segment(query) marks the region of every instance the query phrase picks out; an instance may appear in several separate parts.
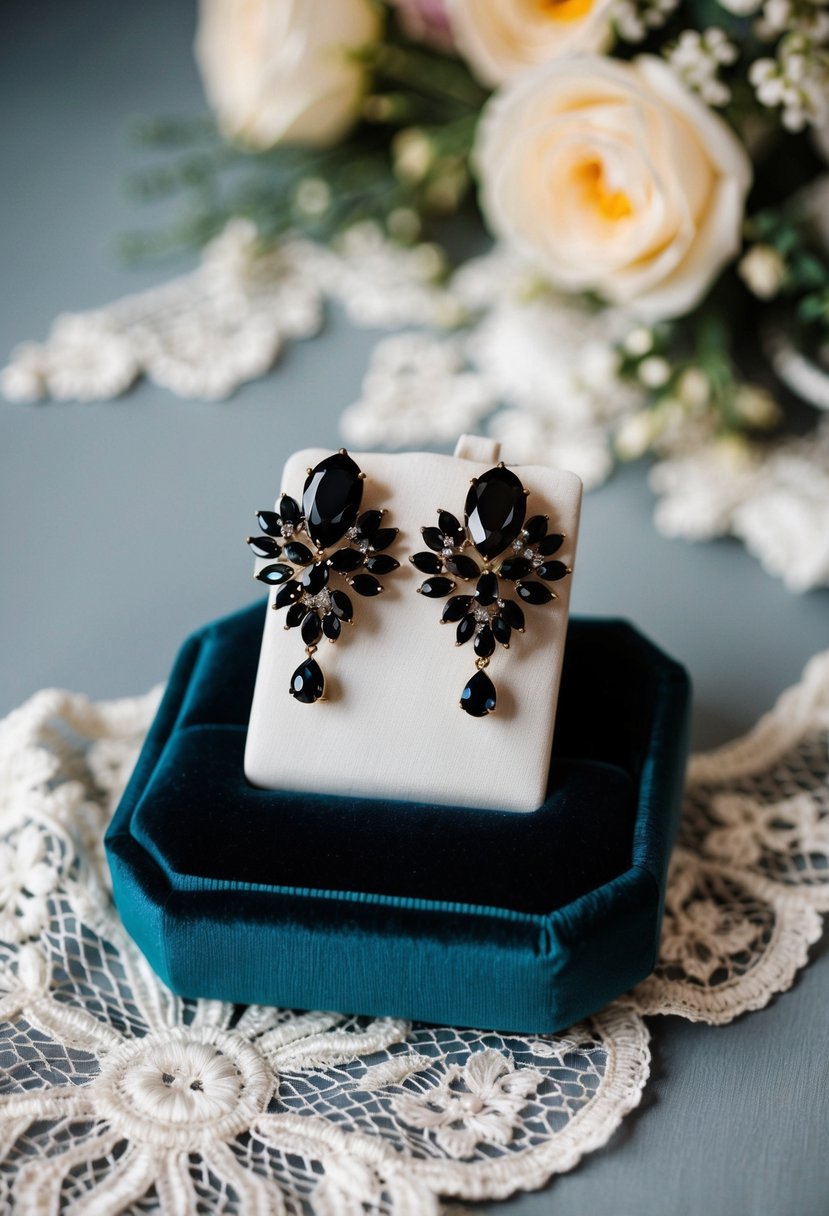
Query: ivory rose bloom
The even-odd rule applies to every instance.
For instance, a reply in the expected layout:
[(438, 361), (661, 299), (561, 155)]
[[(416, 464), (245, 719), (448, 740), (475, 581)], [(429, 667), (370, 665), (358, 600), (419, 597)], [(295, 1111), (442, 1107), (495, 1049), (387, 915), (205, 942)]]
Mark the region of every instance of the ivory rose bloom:
[(343, 136), (355, 121), (366, 83), (365, 72), (352, 53), (379, 38), (380, 16), (370, 0), (201, 0), (195, 50), (207, 97), (225, 134), (261, 150), (282, 143), (329, 145)]
[(494, 232), (528, 255), (553, 284), (568, 291), (594, 290), (611, 302), (626, 304), (645, 321), (683, 315), (698, 303), (718, 273), (738, 253), (745, 198), (751, 181), (751, 165), (745, 149), (724, 121), (686, 90), (664, 61), (646, 55), (628, 63), (594, 55), (553, 61), (496, 94), (482, 113), (476, 151), (483, 209)]
[(612, 38), (611, 11), (613, 0), (447, 0), (448, 13), (456, 44), (476, 76), (485, 84), (494, 86), (562, 54), (605, 50)]

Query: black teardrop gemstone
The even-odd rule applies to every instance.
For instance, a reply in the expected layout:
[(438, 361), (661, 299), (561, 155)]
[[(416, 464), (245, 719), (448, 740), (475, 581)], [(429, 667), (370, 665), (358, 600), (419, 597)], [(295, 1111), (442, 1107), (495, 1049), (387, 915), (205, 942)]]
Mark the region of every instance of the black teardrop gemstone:
[(330, 592), (330, 598), (331, 612), (342, 621), (350, 622), (353, 617), (353, 606), (350, 597), (344, 592), (338, 589)]
[(313, 559), (313, 554), (309, 548), (300, 542), (293, 541), (285, 545), (283, 555), (290, 561), (296, 565), (300, 566), (304, 566), (310, 563)]
[(291, 566), (281, 563), (276, 563), (265, 567), (256, 574), (256, 578), (261, 581), (270, 586), (274, 586), (279, 585), (291, 578), (294, 572)]
[(526, 498), (521, 481), (511, 470), (499, 466), (484, 473), (470, 486), (465, 505), (465, 520), (469, 534), (477, 550), (485, 558), (492, 558), (502, 552), (520, 533), (526, 512)]
[(309, 610), (303, 602), (298, 602), (293, 604), (289, 607), (285, 617), (284, 626), (287, 630), (300, 626)]
[(320, 619), (316, 612), (311, 611), (306, 615), (301, 628), (301, 636), (306, 645), (310, 646), (315, 645), (319, 640), (321, 636), (322, 630)]
[(446, 566), (449, 572), (463, 579), (468, 580), (477, 578), (481, 572), (478, 564), (474, 559), (467, 555), (463, 554), (459, 554), (446, 558)]
[(362, 481), (359, 467), (344, 450), (325, 459), (313, 468), (307, 478), (303, 490), (302, 506), (308, 533), (319, 547), (326, 548), (342, 538), (349, 527), (355, 522), (362, 497)]
[(444, 543), (444, 537), (438, 528), (431, 527), (426, 527), (421, 529), (423, 539), (427, 546), (435, 552), (440, 553), (446, 547)]
[(294, 580), (290, 580), (280, 587), (275, 598), (275, 605), (278, 609), (284, 607), (297, 601), (302, 594), (303, 589), (299, 583)]
[(548, 517), (543, 515), (535, 515), (528, 520), (524, 525), (522, 532), (524, 538), (529, 545), (534, 544), (546, 535), (548, 523)]
[(307, 658), (293, 673), (289, 690), (290, 694), (297, 700), (304, 703), (312, 703), (320, 699), (324, 692), (324, 679), (323, 674), (317, 662), (312, 658)]
[(512, 558), (504, 561), (501, 565), (499, 573), (503, 578), (514, 581), (527, 576), (532, 570), (532, 562), (525, 558)]
[(366, 569), (371, 573), (375, 575), (385, 575), (391, 573), (399, 567), (399, 562), (394, 558), (384, 553), (367, 557), (365, 564)]
[(516, 591), (519, 596), (524, 602), (535, 605), (545, 604), (555, 597), (553, 593), (548, 587), (541, 583), (536, 581), (523, 582), (516, 585)]
[(476, 636), (474, 644), (474, 652), (480, 657), (487, 658), (491, 656), (495, 649), (495, 640), (493, 632), (489, 624), (484, 624)]
[(454, 544), (458, 546), (462, 544), (465, 538), (464, 530), (456, 517), (448, 511), (442, 510), (438, 514), (438, 528), (445, 536), (449, 536)]
[(416, 569), (426, 574), (440, 574), (443, 568), (443, 564), (441, 560), (435, 553), (427, 552), (420, 552), (410, 557), (409, 559)]
[(349, 582), (355, 592), (362, 596), (371, 597), (375, 596), (382, 592), (383, 588), (381, 584), (371, 574), (363, 573), (357, 573)]
[(480, 605), (485, 606), (493, 604), (498, 597), (498, 583), (497, 576), (492, 572), (487, 572), (482, 574), (477, 583), (475, 594), (475, 598)]
[(457, 621), (468, 612), (472, 601), (472, 597), (460, 595), (454, 596), (448, 600), (444, 608), (441, 619), (442, 623), (449, 623)]
[(565, 577), (569, 572), (568, 568), (563, 562), (556, 560), (546, 562), (537, 568), (536, 574), (547, 581), (557, 581)]
[(349, 548), (343, 548), (332, 554), (328, 560), (328, 563), (331, 568), (341, 573), (350, 573), (361, 566), (364, 560), (364, 554), (360, 550)]
[(543, 538), (537, 545), (538, 552), (543, 556), (551, 556), (559, 550), (565, 538), (563, 534), (552, 534)]
[(444, 577), (435, 577), (424, 581), (419, 589), (421, 594), (429, 598), (441, 598), (449, 595), (452, 590), (454, 590), (455, 584), (452, 580)]
[(330, 641), (335, 641), (339, 638), (341, 630), (341, 622), (333, 612), (329, 612), (323, 617), (322, 624), (322, 628), (325, 635)]
[(518, 604), (511, 600), (504, 600), (501, 605), (499, 612), (500, 616), (504, 619), (511, 628), (519, 631), (523, 631), (525, 626), (525, 617), (522, 609)]
[(481, 670), (474, 674), (466, 685), (461, 695), (460, 704), (464, 711), (474, 717), (482, 717), (493, 711), (496, 706), (496, 692), (494, 684), (485, 671)]
[(316, 562), (305, 570), (301, 576), (301, 584), (308, 594), (315, 595), (322, 591), (329, 581), (329, 570), (327, 564), (323, 562)]
[(262, 532), (272, 536), (281, 536), (282, 521), (280, 516), (276, 513), (272, 511), (261, 510), (255, 514)]
[(505, 647), (509, 646), (511, 635), (511, 627), (501, 615), (496, 615), (491, 620), (491, 628), (496, 641)]
[(273, 558), (279, 555), (281, 546), (276, 539), (270, 536), (263, 535), (259, 536), (248, 537), (246, 542), (251, 548), (255, 555), (262, 558)]
[(376, 532), (380, 525), (384, 511), (380, 510), (372, 509), (364, 512), (359, 516), (356, 522), (356, 529), (359, 536), (363, 538), (369, 538)]
[(398, 533), (398, 528), (386, 528), (377, 530), (370, 539), (370, 547), (374, 552), (378, 552), (387, 548), (393, 543)]
[(474, 635), (477, 622), (475, 616), (470, 614), (463, 617), (458, 624), (456, 632), (456, 645), (462, 645), (469, 641)]
[(295, 525), (299, 523), (301, 516), (299, 505), (290, 495), (283, 495), (280, 500), (279, 507), (279, 512), (282, 524)]

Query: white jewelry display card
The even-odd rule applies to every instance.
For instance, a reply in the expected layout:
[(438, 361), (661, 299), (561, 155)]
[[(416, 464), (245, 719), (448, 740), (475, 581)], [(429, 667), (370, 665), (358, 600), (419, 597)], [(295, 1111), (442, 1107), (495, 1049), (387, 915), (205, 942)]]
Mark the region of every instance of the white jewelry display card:
[[(245, 755), (245, 774), (258, 787), (522, 811), (534, 811), (545, 799), (573, 573), (548, 584), (555, 597), (547, 603), (520, 602), (513, 581), (498, 579), (498, 597), (519, 603), (526, 621), (525, 632), (512, 631), (508, 650), (498, 644), (488, 662), (476, 658), (472, 642), (456, 645), (456, 623), (440, 623), (447, 600), (416, 593), (428, 575), (414, 568), (408, 558), (427, 549), (420, 528), (438, 526), (438, 508), (450, 512), (462, 522), (471, 479), (482, 476), (497, 463), (496, 446), (469, 439), (458, 450), (484, 456), (483, 460), (422, 453), (349, 453), (365, 475), (360, 511), (384, 507), (383, 527), (399, 528), (396, 540), (385, 552), (400, 561), (400, 568), (380, 579), (385, 592), (370, 598), (354, 594), (345, 575), (332, 574), (330, 582), (348, 593), (354, 607), (354, 625), (345, 625), (335, 645), (322, 638), (315, 656), (325, 675), (325, 699), (306, 705), (289, 694), (292, 677), (306, 655), (299, 628), (285, 629), (286, 609), (267, 612)], [(508, 466), (526, 490), (526, 518), (549, 516), (549, 532), (565, 534), (554, 560), (574, 568), (582, 486), (575, 474), (539, 466)], [(480, 718), (462, 712), (458, 702), (477, 666), (483, 667), (497, 689), (497, 710)], [(279, 489), (300, 501), (308, 470), (332, 454), (320, 448), (295, 453), (286, 464)], [(529, 543), (518, 538), (505, 557), (540, 559)], [(476, 584), (455, 577), (453, 595), (474, 593)], [(462, 552), (477, 556), (470, 544)], [(279, 588), (268, 596), (272, 606)]]

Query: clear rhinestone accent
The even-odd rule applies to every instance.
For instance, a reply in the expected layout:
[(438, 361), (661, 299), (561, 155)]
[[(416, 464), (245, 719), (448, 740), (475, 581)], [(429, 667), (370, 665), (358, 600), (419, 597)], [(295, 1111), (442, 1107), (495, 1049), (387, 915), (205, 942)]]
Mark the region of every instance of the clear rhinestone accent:
[(331, 603), (329, 590), (326, 588), (314, 595), (302, 597), (305, 605), (312, 609), (327, 613), (330, 609)]

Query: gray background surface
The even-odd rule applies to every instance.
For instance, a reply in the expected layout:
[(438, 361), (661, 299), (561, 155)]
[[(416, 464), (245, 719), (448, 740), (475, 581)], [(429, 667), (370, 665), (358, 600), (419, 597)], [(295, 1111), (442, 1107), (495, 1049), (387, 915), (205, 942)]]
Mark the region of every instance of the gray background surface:
[[(337, 415), (355, 397), (375, 334), (354, 331), (335, 315), (322, 338), (290, 347), (276, 372), (222, 404), (187, 403), (144, 384), (113, 404), (18, 407), (0, 404), (0, 712), (6, 712), (43, 685), (59, 685), (100, 697), (138, 693), (164, 678), (179, 643), (193, 628), (251, 600), (250, 559), (243, 543), (255, 508), (272, 500), (285, 456), (298, 446), (338, 446)], [(189, 51), (194, 19), (191, 4), (157, 0), (128, 3), (29, 4), (6, 0), (0, 43), (0, 207), (0, 359), (18, 341), (43, 337), (57, 312), (95, 306), (168, 277), (174, 266), (126, 271), (110, 252), (115, 236), (152, 219), (123, 198), (118, 182), (143, 159), (127, 147), (123, 125), (133, 114), (198, 113), (204, 105)], [(792, 990), (765, 1010), (720, 1030), (667, 1018), (653, 1021), (653, 1075), (642, 1104), (605, 1148), (542, 1192), (491, 1206), (498, 1213), (637, 1216), (826, 1216), (828, 1212), (829, 958), (824, 944)], [(706, 748), (745, 730), (800, 673), (809, 656), (829, 645), (829, 594), (792, 597), (734, 543), (691, 546), (658, 538), (650, 523), (652, 501), (641, 468), (628, 468), (585, 501), (574, 611), (627, 616), (689, 666), (696, 686), (694, 744)]]

